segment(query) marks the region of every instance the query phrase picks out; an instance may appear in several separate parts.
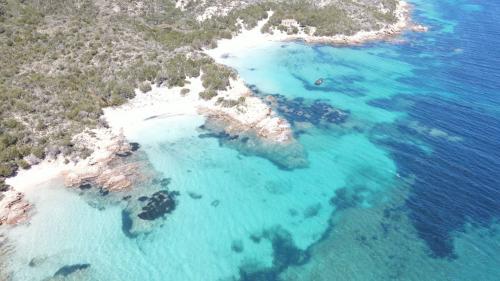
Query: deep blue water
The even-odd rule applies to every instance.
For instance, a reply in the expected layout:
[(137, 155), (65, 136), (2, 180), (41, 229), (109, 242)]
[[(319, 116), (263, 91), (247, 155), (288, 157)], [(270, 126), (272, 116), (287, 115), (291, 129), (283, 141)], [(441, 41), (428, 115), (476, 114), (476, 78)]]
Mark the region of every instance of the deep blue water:
[[(396, 49), (402, 59), (418, 67), (415, 73), (420, 79), (405, 80), (405, 83), (413, 85), (420, 90), (420, 95), (402, 95), (397, 97), (412, 100), (412, 105), (403, 109), (409, 113), (409, 118), (425, 126), (445, 130), (451, 134), (461, 136), (464, 140), (455, 142), (440, 138), (434, 138), (418, 134), (404, 126), (399, 127), (402, 133), (420, 137), (432, 150), (431, 154), (426, 153), (417, 147), (398, 142), (394, 139), (383, 141), (391, 150), (398, 164), (398, 169), (403, 173), (416, 175), (416, 180), (406, 204), (411, 210), (410, 217), (420, 235), (431, 248), (434, 255), (438, 257), (454, 257), (451, 232), (462, 230), (466, 223), (484, 226), (488, 226), (500, 218), (500, 48), (500, 26), (497, 22), (500, 11), (500, 3), (493, 1), (482, 1), (478, 6), (479, 10), (471, 11), (459, 3), (449, 1), (435, 4), (445, 19), (449, 19), (458, 22), (453, 33), (432, 32), (432, 37), (415, 46), (405, 44)], [(440, 25), (425, 17), (416, 18), (438, 30)], [(432, 53), (432, 57), (423, 58), (418, 55), (427, 52)], [(391, 100), (379, 105), (385, 107), (391, 105)], [(450, 93), (449, 97), (443, 97), (442, 92)], [(460, 55), (449, 56), (454, 52), (460, 52)]]

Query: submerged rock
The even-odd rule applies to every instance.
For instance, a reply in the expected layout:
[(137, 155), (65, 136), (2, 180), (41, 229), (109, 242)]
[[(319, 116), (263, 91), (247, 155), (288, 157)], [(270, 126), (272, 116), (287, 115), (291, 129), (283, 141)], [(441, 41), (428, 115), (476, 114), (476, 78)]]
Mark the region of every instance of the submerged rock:
[(273, 141), (255, 134), (255, 130), (239, 130), (235, 132), (231, 128), (228, 132), (228, 126), (225, 122), (218, 119), (207, 119), (202, 129), (212, 132), (209, 134), (203, 134), (199, 137), (214, 137), (218, 139), (221, 145), (226, 145), (237, 150), (244, 155), (264, 157), (269, 160), (281, 169), (288, 170), (299, 168), (304, 168), (308, 166), (307, 155), (302, 145), (292, 137), (286, 141)]
[(130, 148), (132, 152), (133, 152), (137, 151), (140, 147), (140, 144), (136, 142), (130, 142)]
[(152, 183), (156, 185), (160, 185), (163, 188), (167, 188), (170, 184), (172, 180), (171, 178), (157, 178), (153, 179)]
[(158, 218), (162, 217), (166, 214), (172, 212), (176, 206), (176, 202), (175, 197), (179, 194), (176, 192), (169, 192), (166, 190), (162, 190), (155, 193), (149, 198), (148, 198), (146, 206), (142, 207), (142, 212), (138, 213), (138, 217), (144, 220), (154, 220)]
[(35, 267), (40, 265), (44, 263), (48, 258), (47, 256), (42, 256), (44, 257), (36, 257), (32, 258), (28, 264), (29, 267)]
[(127, 210), (122, 210), (121, 214), (122, 224), (122, 232), (129, 238), (134, 238), (138, 235), (137, 234), (132, 232), (133, 224), (133, 220), (132, 220), (130, 212), (126, 211)]
[[(276, 226), (263, 232), (262, 239), (266, 239), (271, 242), (273, 253), (273, 261), (271, 267), (267, 267), (257, 264), (245, 262), (240, 268), (240, 280), (280, 280), (279, 275), (282, 271), (288, 267), (302, 265), (308, 261), (309, 257), (308, 253), (306, 251), (302, 250), (296, 246), (292, 236), (288, 231), (280, 226)], [(316, 279), (308, 279), (312, 281)]]
[(363, 191), (367, 190), (361, 187), (355, 188), (349, 188), (343, 187), (335, 191), (335, 195), (330, 199), (330, 203), (338, 210), (342, 210), (354, 207), (360, 204), (363, 200), (362, 190)]
[(56, 277), (60, 276), (65, 277), (69, 276), (69, 275), (74, 273), (78, 271), (84, 270), (90, 267), (90, 264), (86, 263), (84, 264), (77, 264), (64, 266), (57, 270), (53, 276)]
[(142, 234), (146, 234), (155, 228), (161, 226), (164, 221), (163, 218), (174, 211), (178, 203), (176, 199), (180, 192), (164, 190), (160, 190), (155, 192), (150, 196), (135, 196), (128, 200), (128, 206), (121, 212), (122, 224), (122, 232), (129, 238), (133, 239)]
[(197, 199), (195, 200), (200, 199), (203, 197), (201, 194), (200, 194), (192, 192), (188, 192), (188, 195), (193, 199)]
[(303, 98), (288, 99), (284, 96), (279, 94), (275, 95), (267, 96), (266, 100), (271, 106), (275, 107), (278, 112), (291, 123), (294, 124), (298, 122), (305, 122), (310, 123), (316, 126), (323, 124), (340, 124), (345, 122), (349, 116), (349, 111), (342, 110), (334, 107), (327, 102), (319, 100), (309, 101)]
[(250, 235), (250, 239), (255, 243), (260, 243), (261, 239), (262, 239), (261, 234), (253, 233)]
[(318, 204), (314, 204), (306, 208), (303, 213), (304, 218), (311, 218), (317, 216), (322, 207), (321, 203), (316, 203)]
[(220, 204), (220, 200), (214, 200), (211, 202), (211, 206), (216, 207)]
[(84, 183), (80, 184), (78, 188), (82, 190), (86, 190), (92, 188), (92, 185), (89, 183)]
[(243, 252), (244, 248), (243, 243), (241, 240), (234, 240), (231, 244), (231, 248), (234, 252), (239, 253)]

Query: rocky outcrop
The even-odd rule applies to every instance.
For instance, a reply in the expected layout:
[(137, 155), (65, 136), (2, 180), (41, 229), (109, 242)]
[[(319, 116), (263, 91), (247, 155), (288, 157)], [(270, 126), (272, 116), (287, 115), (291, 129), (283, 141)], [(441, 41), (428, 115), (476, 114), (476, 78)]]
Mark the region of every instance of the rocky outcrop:
[[(92, 154), (88, 160), (88, 164), (81, 169), (76, 169), (63, 173), (65, 185), (69, 187), (77, 187), (84, 188), (92, 186), (96, 186), (107, 191), (122, 191), (130, 188), (136, 182), (144, 178), (145, 174), (141, 173), (143, 164), (141, 161), (137, 161), (127, 158), (137, 149), (137, 145), (132, 145), (126, 140), (124, 136), (120, 133), (105, 143), (104, 147), (93, 148), (97, 150)], [(88, 139), (87, 136), (79, 136), (78, 140), (79, 145), (84, 146), (96, 143), (92, 138)]]
[(26, 200), (23, 193), (12, 190), (8, 190), (0, 195), (0, 225), (15, 225), (24, 222), (28, 219), (31, 208), (31, 204)]
[(219, 93), (219, 102), (200, 107), (198, 112), (206, 118), (203, 128), (211, 133), (207, 135), (217, 137), (221, 142), (234, 148), (244, 154), (261, 156), (276, 164), (279, 168), (288, 169), (302, 168), (308, 165), (306, 154), (301, 144), (294, 137), (291, 125), (288, 121), (276, 113), (271, 106), (258, 97), (253, 95), (252, 91), (240, 80), (233, 80), (229, 90)]
[[(421, 32), (428, 32), (428, 27), (414, 23), (411, 19), (411, 5), (404, 1), (399, 1), (394, 12), (396, 19), (395, 23), (387, 25), (380, 29), (374, 30), (361, 30), (352, 35), (340, 34), (329, 36), (323, 36), (315, 35), (314, 32), (310, 33), (300, 32), (296, 34), (289, 34), (276, 29), (272, 29), (272, 35), (268, 37), (273, 40), (282, 41), (293, 41), (300, 40), (308, 43), (319, 44), (346, 45), (360, 45), (369, 42), (374, 41), (393, 40), (397, 36), (406, 31)], [(310, 27), (311, 30), (315, 30), (317, 27)]]
[[(240, 134), (254, 135), (267, 142), (285, 144), (294, 141), (293, 134), (290, 124), (284, 119), (277, 115), (273, 109), (258, 97), (254, 96), (251, 90), (240, 79), (231, 81), (231, 88), (224, 92), (219, 93), (220, 102), (200, 107), (199, 112), (207, 118), (207, 122), (221, 125), (226, 133), (233, 135), (242, 135)], [(226, 101), (235, 101), (233, 102), (224, 102)]]
[(291, 127), (287, 121), (277, 116), (272, 116), (272, 112), (270, 108), (266, 108), (260, 113), (253, 116), (252, 120), (241, 120), (237, 114), (233, 114), (230, 112), (222, 110), (205, 110), (203, 113), (209, 122), (219, 124), (222, 129), (223, 127), (225, 132), (231, 135), (242, 135), (240, 134), (254, 135), (268, 142), (285, 144), (291, 142), (293, 138)]
[(410, 30), (414, 32), (428, 32), (428, 27), (426, 26), (421, 25), (417, 24), (410, 26)]
[(142, 166), (140, 162), (119, 164), (113, 167), (105, 165), (100, 165), (85, 172), (72, 172), (64, 174), (65, 180), (65, 185), (69, 187), (83, 187), (86, 185), (93, 185), (98, 186), (109, 191), (122, 191), (130, 188), (133, 184), (135, 182), (143, 176), (140, 174), (141, 166)]

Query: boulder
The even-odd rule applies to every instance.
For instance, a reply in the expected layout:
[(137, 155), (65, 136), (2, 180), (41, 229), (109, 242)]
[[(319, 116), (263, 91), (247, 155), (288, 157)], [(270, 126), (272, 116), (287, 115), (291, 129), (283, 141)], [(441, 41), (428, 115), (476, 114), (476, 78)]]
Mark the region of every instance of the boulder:
[(29, 212), (31, 208), (31, 204), (26, 200), (24, 194), (20, 192), (10, 190), (5, 192), (3, 197), (0, 201), (0, 226), (5, 224), (10, 225), (15, 225), (23, 222), (27, 220), (29, 215)]

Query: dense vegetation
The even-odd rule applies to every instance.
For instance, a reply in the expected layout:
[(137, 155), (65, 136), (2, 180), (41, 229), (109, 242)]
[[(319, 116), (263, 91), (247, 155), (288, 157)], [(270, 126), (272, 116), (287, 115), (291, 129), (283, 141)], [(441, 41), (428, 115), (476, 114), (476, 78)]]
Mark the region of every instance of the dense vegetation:
[[(272, 28), (283, 29), (281, 23), (283, 19), (295, 19), (301, 26), (313, 27), (317, 30), (313, 35), (324, 36), (331, 36), (337, 34), (343, 34), (350, 35), (355, 33), (360, 30), (371, 30), (383, 28), (382, 26), (395, 21), (394, 12), (397, 4), (397, 0), (383, 0), (363, 1), (341, 0), (331, 1), (330, 4), (319, 6), (314, 4), (313, 0), (295, 0), (289, 2), (285, 5), (273, 3), (270, 8), (275, 12), (263, 30), (268, 31)], [(299, 31), (295, 28), (295, 32)]]
[[(197, 49), (213, 45), (216, 39), (229, 36), (236, 31), (235, 26), (213, 20), (204, 26), (187, 18), (167, 0), (152, 10), (148, 6), (139, 11), (132, 11), (122, 6), (119, 13), (114, 6), (99, 6), (91, 1), (45, 1), (16, 1), (0, 0), (0, 178), (11, 175), (20, 167), (28, 167), (29, 163), (24, 159), (40, 159), (48, 155), (63, 154), (69, 156), (76, 156), (71, 140), (72, 136), (87, 127), (92, 128), (99, 125), (103, 107), (121, 104), (135, 95), (134, 87), (147, 92), (150, 82), (170, 86), (183, 86), (186, 78), (200, 76), (200, 69), (207, 69), (205, 83), (217, 91), (227, 85), (231, 71), (215, 65), (211, 59), (197, 53)], [(187, 58), (188, 53), (194, 54)]]
[[(71, 137), (85, 129), (105, 125), (101, 119), (102, 107), (119, 105), (134, 97), (136, 88), (143, 92), (149, 91), (152, 83), (168, 86), (184, 86), (187, 77), (197, 77), (202, 73), (203, 84), (207, 90), (199, 94), (201, 98), (211, 99), (228, 86), (230, 77), (235, 77), (235, 72), (214, 62), (199, 50), (216, 46), (217, 39), (230, 37), (244, 27), (249, 28), (255, 26), (259, 20), (267, 16), (267, 11), (275, 10), (269, 25), (279, 25), (282, 18), (295, 18), (303, 24), (317, 26), (322, 35), (353, 30), (364, 26), (347, 14), (369, 9), (352, 0), (341, 0), (342, 5), (319, 7), (306, 0), (276, 3), (269, 1), (248, 1), (239, 5), (239, 1), (225, 0), (207, 1), (203, 4), (192, 1), (183, 9), (176, 8), (174, 0), (154, 0), (144, 1), (112, 0), (108, 1), (86, 0), (75, 1), (71, 0), (0, 0), (0, 189), (3, 189), (2, 178), (12, 175), (19, 167), (24, 168), (47, 156), (62, 154), (69, 158), (83, 156), (73, 146)], [(198, 10), (205, 11), (206, 6), (214, 3), (223, 7), (230, 4), (235, 8), (222, 15), (215, 15), (201, 22), (196, 19)], [(386, 21), (390, 19), (373, 12), (369, 17)], [(395, 0), (370, 0), (377, 4), (381, 1), (388, 7)]]

